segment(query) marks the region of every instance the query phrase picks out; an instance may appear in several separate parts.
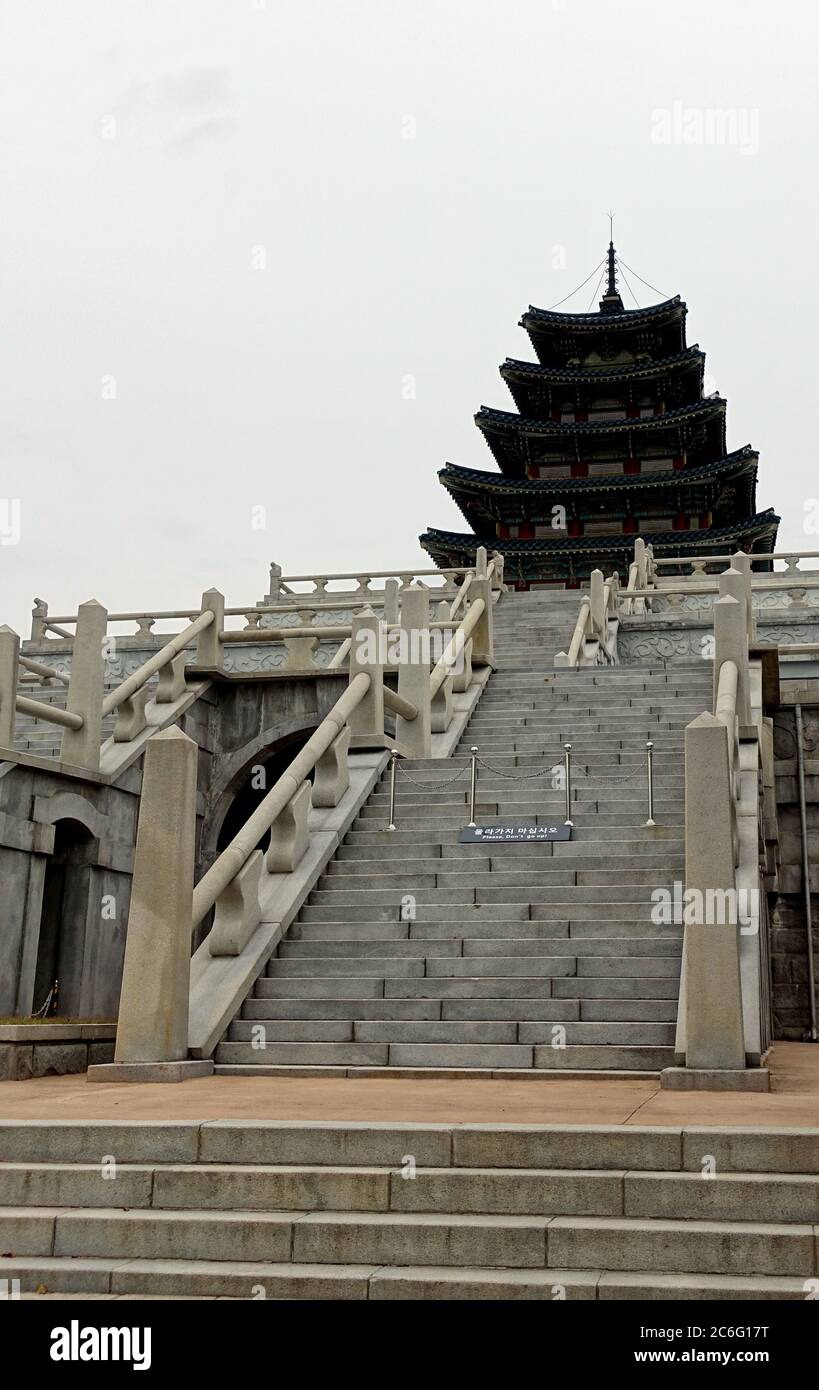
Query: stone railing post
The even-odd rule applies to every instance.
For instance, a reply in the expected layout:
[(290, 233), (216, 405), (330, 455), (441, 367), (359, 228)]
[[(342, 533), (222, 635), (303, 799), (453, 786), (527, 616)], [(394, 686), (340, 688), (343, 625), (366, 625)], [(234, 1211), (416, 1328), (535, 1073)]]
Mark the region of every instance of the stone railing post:
[(103, 646), (106, 636), (108, 615), (106, 609), (94, 599), (78, 607), (76, 626), (71, 657), (70, 675), (66, 707), (69, 712), (80, 715), (84, 721), (80, 730), (64, 729), (61, 740), (60, 761), (93, 771), (99, 771), (104, 677)]
[(384, 728), (383, 664), (385, 643), (381, 620), (368, 605), (353, 617), (349, 658), (349, 683), (362, 671), (371, 676), (370, 688), (350, 715), (351, 748), (384, 747)]
[(214, 615), (214, 621), (198, 635), (195, 659), (196, 665), (222, 671), (224, 660), (224, 647), (219, 635), (224, 629), (225, 598), (218, 589), (210, 589), (202, 594), (201, 612), (211, 611)]
[(590, 582), (592, 633), (605, 643), (607, 618), (604, 591), (604, 577), (601, 569), (596, 569), (591, 572)]
[(408, 755), (417, 758), (429, 758), (431, 754), (431, 719), (430, 674), (431, 645), (429, 591), (418, 586), (403, 590), (401, 604), (398, 679), (398, 694), (413, 704), (418, 712), (414, 720), (408, 720), (396, 714), (396, 738)]
[(0, 747), (13, 748), (15, 722), (20, 638), (9, 626), (2, 625), (0, 629)]
[(752, 644), (755, 640), (755, 620), (753, 608), (752, 573), (752, 555), (741, 551), (735, 553), (731, 559), (731, 568), (742, 575), (746, 602), (746, 618), (748, 642)]
[(472, 663), (476, 666), (493, 666), (494, 649), (493, 644), (493, 601), (491, 582), (486, 576), (487, 564), (485, 547), (478, 547), (475, 575), (469, 588), (468, 599), (470, 605), (481, 598), (484, 603), (484, 609), (471, 634), (472, 640)]
[(731, 901), (736, 897), (733, 816), (728, 729), (712, 715), (705, 712), (685, 728), (685, 857), (686, 915), (684, 953), (684, 1052), (686, 1069), (744, 1071), (745, 1057), (738, 926), (729, 913), (715, 911), (716, 898)]
[(641, 589), (646, 588), (647, 568), (646, 546), (643, 538), (638, 536), (635, 540), (634, 545), (634, 559), (638, 567), (637, 574), (637, 587)]
[(197, 745), (176, 726), (158, 733), (146, 744), (114, 1063), (89, 1068), (88, 1079), (135, 1081), (179, 1080), (213, 1072), (212, 1061), (187, 1061), (196, 809)]
[(48, 606), (46, 602), (35, 597), (31, 618), (31, 629), (30, 638), (32, 641), (39, 642), (45, 638), (45, 626), (48, 616)]
[(383, 617), (385, 624), (394, 625), (399, 622), (399, 583), (397, 579), (386, 579), (384, 590)]
[(738, 675), (736, 705), (737, 719), (741, 725), (751, 724), (749, 659), (744, 604), (729, 594), (725, 594), (713, 604), (714, 638), (715, 647), (713, 673), (713, 707), (716, 708), (720, 670), (724, 662), (731, 661), (736, 664)]

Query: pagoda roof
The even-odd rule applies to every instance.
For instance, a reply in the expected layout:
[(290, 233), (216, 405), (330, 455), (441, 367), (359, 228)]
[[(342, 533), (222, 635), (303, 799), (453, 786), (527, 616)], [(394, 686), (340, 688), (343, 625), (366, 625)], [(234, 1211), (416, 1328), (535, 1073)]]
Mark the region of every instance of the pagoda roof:
[(485, 427), (501, 432), (533, 434), (550, 437), (569, 436), (586, 436), (594, 434), (614, 434), (626, 432), (648, 433), (685, 420), (714, 419), (725, 413), (727, 400), (715, 394), (711, 396), (658, 415), (582, 422), (562, 422), (537, 419), (484, 406), (475, 415), (475, 421), (481, 429)]
[(705, 353), (695, 344), (673, 355), (652, 360), (601, 367), (551, 367), (508, 357), (500, 367), (500, 374), (505, 381), (520, 378), (525, 381), (565, 382), (570, 383), (581, 381), (616, 381), (630, 379), (650, 379), (670, 370), (681, 369), (698, 362), (702, 368), (705, 361)]
[(590, 493), (642, 489), (658, 489), (702, 482), (721, 477), (726, 479), (756, 472), (759, 452), (747, 445), (718, 460), (706, 464), (692, 465), (676, 470), (642, 474), (612, 474), (599, 477), (519, 478), (448, 464), (438, 472), (438, 477), (450, 493), (462, 492), (476, 494), (489, 492), (507, 496), (519, 494), (563, 494), (569, 492)]
[(520, 320), (520, 326), (537, 330), (560, 329), (567, 327), (580, 330), (607, 331), (612, 327), (629, 329), (659, 318), (670, 317), (686, 313), (686, 305), (678, 295), (669, 299), (644, 308), (624, 309), (620, 312), (608, 312), (569, 313), (540, 308), (530, 305)]
[[(504, 555), (526, 555), (547, 557), (551, 554), (588, 555), (590, 559), (633, 544), (636, 534), (614, 533), (610, 535), (527, 539), (517, 538), (499, 539), (494, 536), (483, 538), (474, 534), (451, 532), (430, 528), (418, 538), (426, 550), (460, 551), (470, 555), (481, 544)], [(683, 532), (638, 533), (646, 543), (652, 545), (656, 553), (685, 551), (691, 553), (723, 547), (730, 542), (742, 539), (753, 539), (759, 543), (759, 553), (771, 553), (775, 544), (777, 528), (781, 519), (771, 508), (725, 527)]]

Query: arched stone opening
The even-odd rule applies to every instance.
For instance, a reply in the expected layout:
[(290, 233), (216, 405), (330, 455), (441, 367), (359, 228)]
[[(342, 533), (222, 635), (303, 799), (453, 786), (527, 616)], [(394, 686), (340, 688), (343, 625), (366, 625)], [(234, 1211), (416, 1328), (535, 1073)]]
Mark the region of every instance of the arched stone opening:
[(83, 927), (86, 920), (93, 867), (98, 857), (98, 842), (87, 826), (72, 817), (56, 820), (54, 848), (45, 869), (33, 997), (33, 1011), (38, 1013), (52, 993), (48, 1014), (57, 1017), (74, 1017), (81, 1013), (85, 935)]

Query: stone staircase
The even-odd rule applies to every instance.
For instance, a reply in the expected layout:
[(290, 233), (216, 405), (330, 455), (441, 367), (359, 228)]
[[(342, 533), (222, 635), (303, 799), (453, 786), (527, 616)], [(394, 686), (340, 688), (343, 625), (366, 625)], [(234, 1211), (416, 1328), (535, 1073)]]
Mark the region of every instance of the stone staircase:
[(0, 1276), (12, 1296), (90, 1297), (477, 1300), (804, 1299), (817, 1283), (819, 1131), (664, 1127), (219, 1121), (207, 1122), (74, 1122), (57, 1120), (0, 1123)]
[[(496, 670), (452, 759), (399, 764), (396, 832), (387, 832), (389, 792), (385, 773), (216, 1052), (217, 1070), (230, 1072), (335, 1069), (354, 1074), (382, 1068), (498, 1071), (597, 1071), (653, 1074), (673, 1061), (682, 928), (653, 924), (651, 890), (671, 886), (684, 875), (683, 730), (710, 702), (710, 665), (553, 670), (554, 651), (567, 645), (577, 610), (577, 594), (538, 593), (506, 595), (496, 611)], [(476, 819), (480, 822), (562, 823), (566, 812), (559, 778), (565, 740), (573, 743), (573, 837), (568, 843), (459, 845), (459, 831), (467, 823), (469, 746), (476, 743), (481, 754)], [(655, 742), (655, 828), (646, 827), (645, 739)]]

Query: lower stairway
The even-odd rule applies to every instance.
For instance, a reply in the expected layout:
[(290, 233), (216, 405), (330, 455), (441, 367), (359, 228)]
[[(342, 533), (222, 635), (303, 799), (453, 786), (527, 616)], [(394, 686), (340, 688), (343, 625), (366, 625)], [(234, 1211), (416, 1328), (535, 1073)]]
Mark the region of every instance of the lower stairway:
[(819, 1130), (474, 1124), (387, 1124), (310, 1121), (80, 1122), (0, 1122), (0, 1282), (6, 1297), (187, 1298), (381, 1300), (464, 1300), (799, 1299), (815, 1296), (819, 1231)]
[[(215, 1053), (218, 1072), (280, 1074), (306, 1068), (361, 1076), (373, 1070), (504, 1072), (597, 1072), (653, 1075), (672, 1063), (683, 929), (660, 920), (652, 893), (682, 880), (684, 867), (683, 740), (685, 725), (711, 704), (711, 672), (709, 664), (553, 669), (554, 649), (568, 643), (567, 598), (576, 610), (576, 596), (544, 593), (505, 596), (495, 613), (497, 666), (452, 759), (400, 762), (397, 773), (396, 830), (390, 833), (388, 772), (378, 784)], [(458, 843), (468, 816), (469, 748), (479, 747), (477, 823), (564, 823), (563, 744), (572, 742), (572, 839), (548, 843), (488, 845)], [(654, 741), (656, 826), (647, 826), (646, 740)]]

